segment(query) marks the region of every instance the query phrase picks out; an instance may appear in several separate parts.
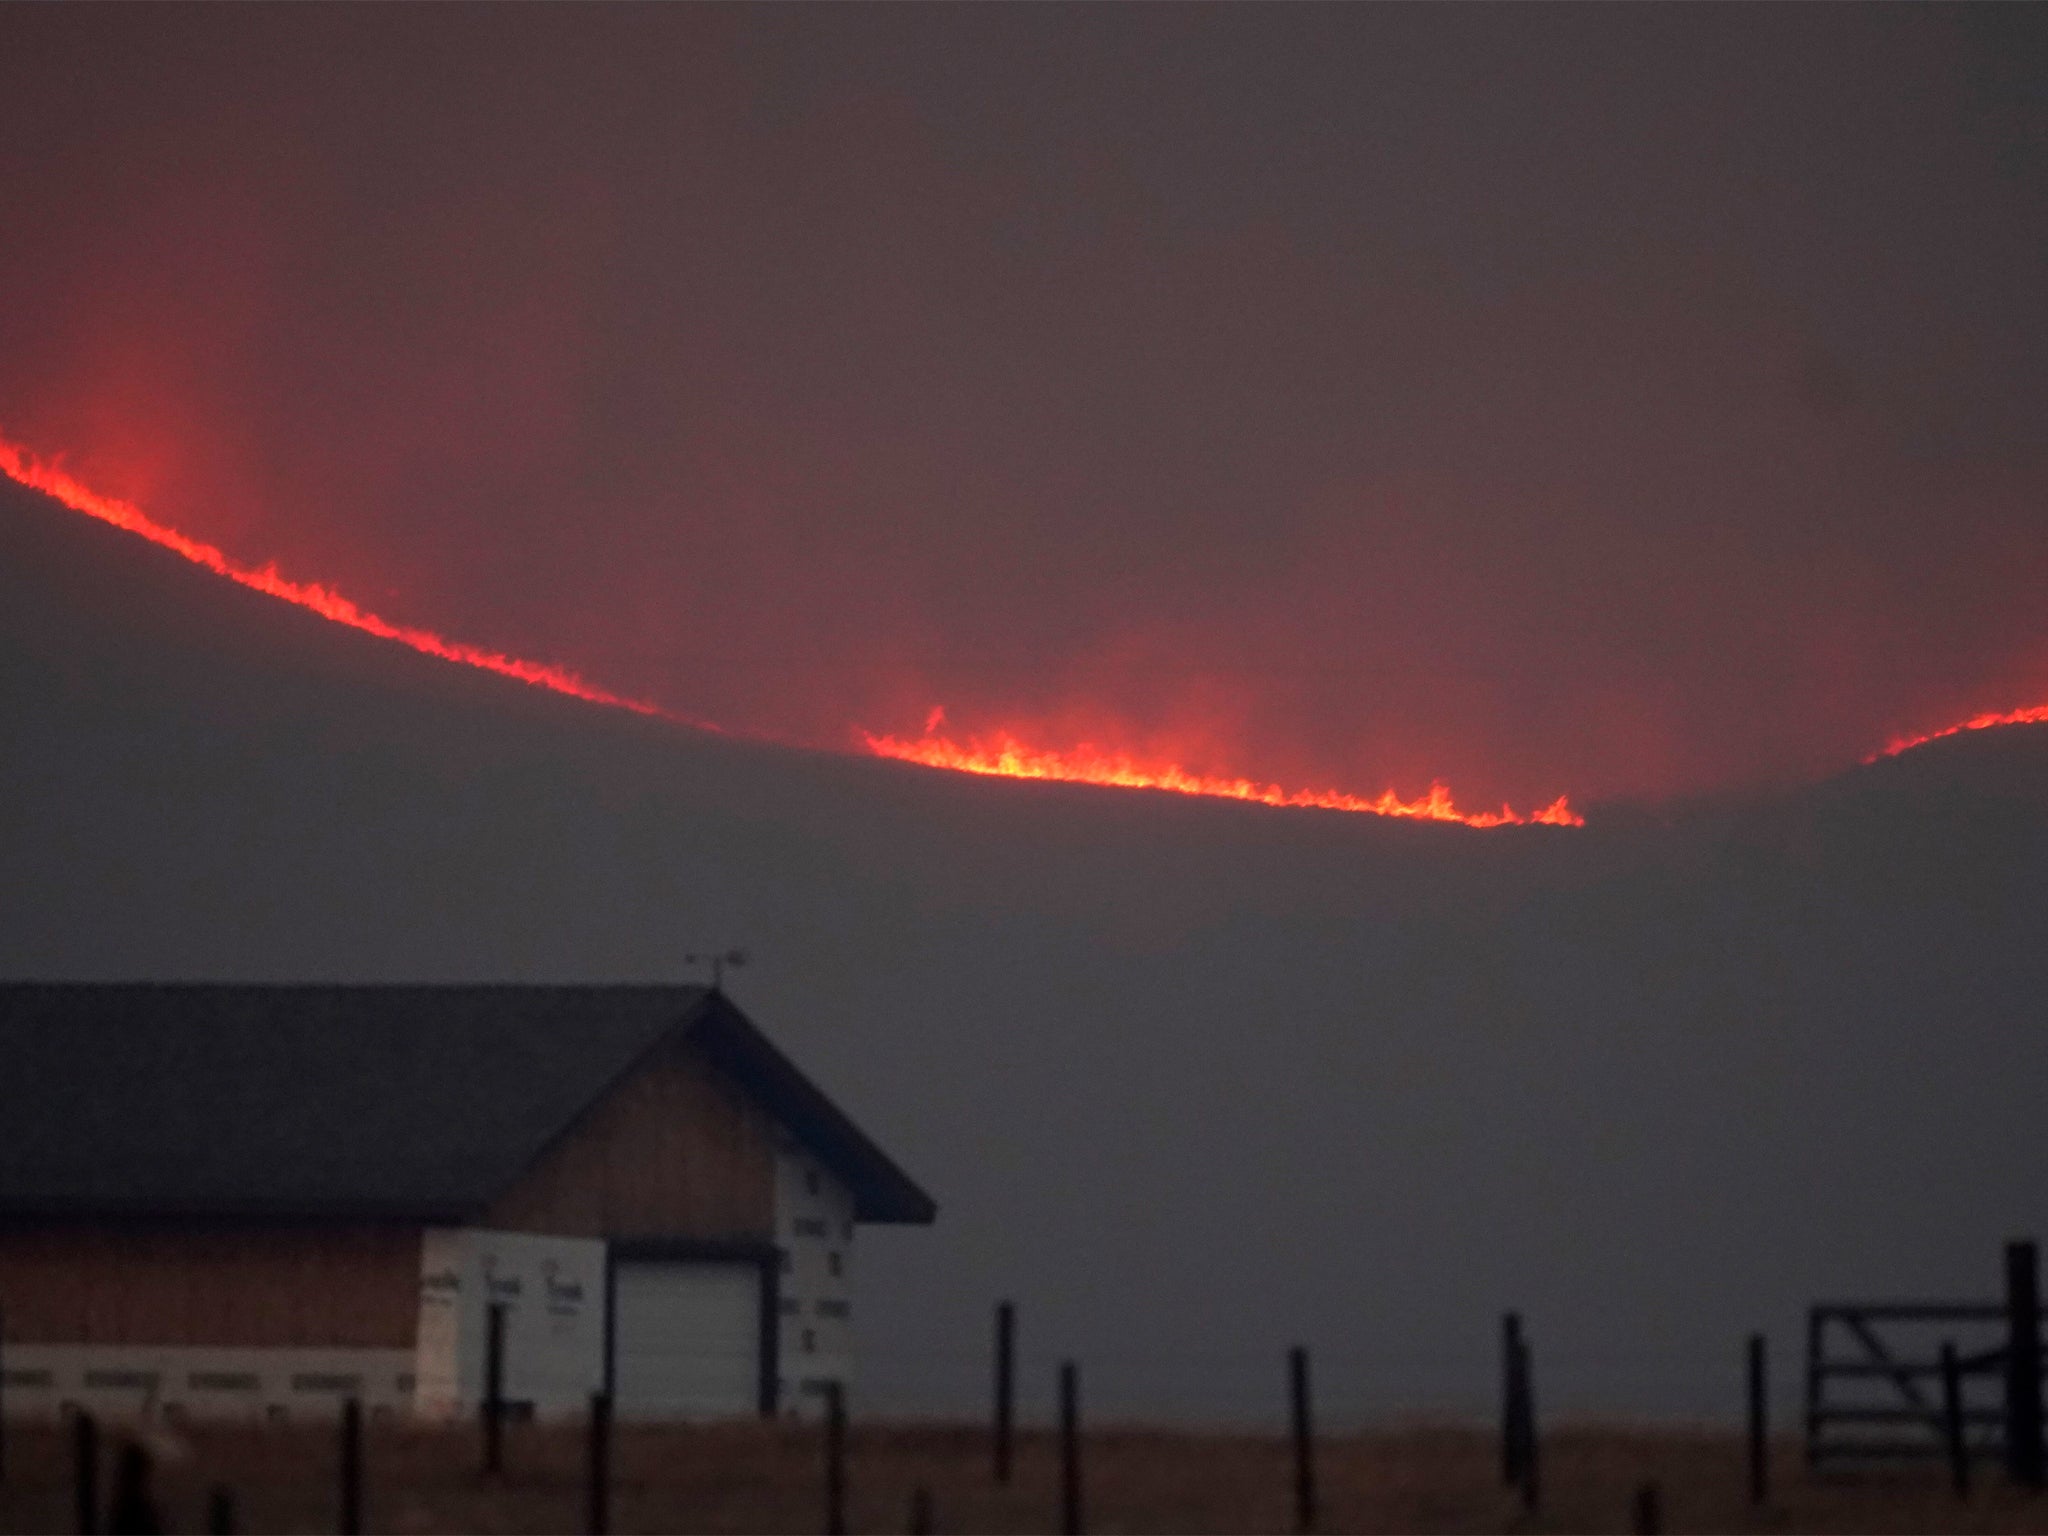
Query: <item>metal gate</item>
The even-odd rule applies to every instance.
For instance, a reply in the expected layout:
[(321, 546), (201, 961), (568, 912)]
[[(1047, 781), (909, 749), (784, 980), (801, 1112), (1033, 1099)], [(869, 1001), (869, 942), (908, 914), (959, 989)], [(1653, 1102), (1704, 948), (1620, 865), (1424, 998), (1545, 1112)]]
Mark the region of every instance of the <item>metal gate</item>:
[(1819, 1303), (1809, 1309), (1807, 1335), (1806, 1451), (1809, 1467), (1858, 1461), (1943, 1457), (1949, 1454), (1948, 1388), (1941, 1346), (1949, 1343), (1956, 1352), (1958, 1406), (1966, 1454), (1974, 1457), (2003, 1456), (2005, 1411), (2003, 1393), (2007, 1312), (2000, 1303)]
[(1947, 1457), (1960, 1467), (1970, 1459), (2001, 1457), (2016, 1482), (2041, 1487), (2044, 1472), (2041, 1319), (2036, 1248), (2032, 1242), (2008, 1243), (2005, 1258), (2006, 1299), (2002, 1302), (1838, 1302), (1817, 1304), (1809, 1309), (1806, 1360), (1806, 1458), (1811, 1469), (1880, 1460)]

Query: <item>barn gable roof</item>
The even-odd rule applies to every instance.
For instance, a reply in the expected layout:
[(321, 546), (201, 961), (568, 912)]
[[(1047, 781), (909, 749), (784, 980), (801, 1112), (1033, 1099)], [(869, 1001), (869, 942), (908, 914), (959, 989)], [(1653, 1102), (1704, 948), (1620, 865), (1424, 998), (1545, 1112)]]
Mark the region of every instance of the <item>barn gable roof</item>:
[(695, 986), (292, 986), (0, 983), (0, 1217), (343, 1219), (457, 1222), (474, 1218), (665, 1041), (684, 1040), (763, 1106), (850, 1188), (861, 1221), (929, 1222), (934, 1203), (722, 994)]

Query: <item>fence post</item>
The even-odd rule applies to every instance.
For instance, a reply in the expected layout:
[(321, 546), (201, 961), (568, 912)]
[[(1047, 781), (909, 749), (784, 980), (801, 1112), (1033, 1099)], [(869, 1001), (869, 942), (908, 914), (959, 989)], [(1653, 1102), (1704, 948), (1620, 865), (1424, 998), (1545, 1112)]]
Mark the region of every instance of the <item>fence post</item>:
[(825, 1524), (826, 1536), (844, 1536), (846, 1528), (845, 1509), (845, 1408), (843, 1383), (834, 1379), (825, 1384), (826, 1408), (826, 1517)]
[(1059, 1375), (1062, 1518), (1062, 1536), (1081, 1536), (1083, 1529), (1083, 1514), (1079, 1435), (1079, 1387), (1077, 1366), (1071, 1361), (1061, 1364)]
[(1761, 1333), (1749, 1336), (1747, 1351), (1748, 1452), (1749, 1498), (1752, 1505), (1762, 1505), (1769, 1500), (1769, 1448), (1766, 1339)]
[(108, 1507), (106, 1529), (110, 1536), (152, 1536), (163, 1531), (164, 1525), (150, 1488), (152, 1461), (148, 1451), (131, 1439), (120, 1446)]
[(226, 1486), (216, 1484), (209, 1489), (207, 1525), (209, 1536), (235, 1536), (236, 1525), (233, 1495)]
[(2013, 1480), (2025, 1487), (2038, 1490), (2043, 1484), (2043, 1415), (2041, 1371), (2040, 1307), (2037, 1250), (2032, 1241), (2013, 1241), (2006, 1245), (2005, 1258), (2008, 1331), (2005, 1413), (2008, 1469)]
[(612, 1399), (608, 1393), (600, 1391), (590, 1395), (587, 1458), (587, 1490), (586, 1523), (590, 1536), (606, 1536), (609, 1530)]
[(75, 1528), (80, 1536), (94, 1536), (98, 1528), (98, 1428), (92, 1413), (81, 1410), (73, 1421), (73, 1434)]
[(1962, 1376), (1957, 1350), (1952, 1341), (1945, 1341), (1941, 1347), (1944, 1431), (1953, 1492), (1960, 1499), (1967, 1499), (1969, 1491), (1969, 1463), (1963, 1411)]
[(1518, 1370), (1520, 1409), (1519, 1440), (1521, 1452), (1521, 1486), (1525, 1507), (1533, 1513), (1540, 1507), (1540, 1449), (1537, 1429), (1532, 1351), (1526, 1335), (1518, 1340)]
[(1631, 1528), (1635, 1536), (1661, 1536), (1662, 1528), (1661, 1489), (1656, 1481), (1647, 1481), (1637, 1486), (1633, 1502)]
[(1805, 1460), (1809, 1472), (1817, 1467), (1820, 1459), (1819, 1446), (1821, 1414), (1822, 1380), (1821, 1375), (1824, 1314), (1818, 1305), (1809, 1307), (1807, 1323), (1805, 1398)]
[(996, 1310), (995, 1331), (993, 1446), (994, 1475), (996, 1483), (1007, 1484), (1011, 1478), (1014, 1396), (1015, 1306), (1010, 1300), (999, 1302)]
[(913, 1489), (911, 1498), (908, 1529), (911, 1536), (931, 1536), (934, 1529), (934, 1519), (932, 1495), (928, 1487), (919, 1485)]
[(1521, 1321), (1518, 1313), (1510, 1311), (1502, 1316), (1502, 1378), (1501, 1433), (1502, 1475), (1504, 1484), (1513, 1487), (1520, 1483), (1523, 1464), (1523, 1448), (1520, 1440), (1523, 1388), (1521, 1376), (1522, 1363)]
[(340, 1495), (339, 1530), (342, 1536), (360, 1536), (362, 1528), (362, 1414), (359, 1400), (351, 1396), (343, 1403), (340, 1434)]
[(493, 1301), (487, 1308), (484, 1389), (482, 1405), (484, 1440), (484, 1471), (496, 1475), (502, 1471), (502, 1448), (504, 1405), (504, 1383), (503, 1378), (506, 1312), (504, 1303)]
[(1294, 1467), (1295, 1530), (1305, 1535), (1315, 1529), (1317, 1511), (1313, 1443), (1312, 1402), (1308, 1352), (1304, 1346), (1294, 1346), (1289, 1353), (1289, 1375)]

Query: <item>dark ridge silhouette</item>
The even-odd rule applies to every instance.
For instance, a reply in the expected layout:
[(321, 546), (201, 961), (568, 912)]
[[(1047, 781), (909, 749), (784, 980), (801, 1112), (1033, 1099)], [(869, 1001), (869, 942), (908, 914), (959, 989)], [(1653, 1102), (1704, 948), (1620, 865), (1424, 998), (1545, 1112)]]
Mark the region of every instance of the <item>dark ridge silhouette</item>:
[(1274, 1362), (1296, 1341), (1315, 1349), (1318, 1419), (1338, 1427), (1365, 1413), (1492, 1409), (1497, 1317), (1516, 1308), (1544, 1341), (1544, 1413), (1742, 1413), (1741, 1341), (1761, 1329), (1793, 1360), (1801, 1308), (1819, 1293), (1995, 1295), (2000, 1240), (2041, 1229), (2048, 908), (2048, 732), (2032, 727), (1954, 738), (1802, 788), (1677, 807), (1588, 808), (1589, 827), (1484, 832), (1065, 786), (994, 782), (690, 734), (402, 653), (230, 587), (12, 487), (0, 492), (0, 975), (21, 979), (681, 981), (685, 952), (742, 942), (757, 956), (732, 989), (843, 1105), (928, 1180), (944, 1214), (931, 1231), (876, 1235), (859, 1253), (860, 1409), (983, 1412), (988, 1305), (1014, 1296), (1024, 1319), (1020, 1413), (1048, 1417), (1057, 1359), (1084, 1363), (1091, 1417), (1285, 1418)]

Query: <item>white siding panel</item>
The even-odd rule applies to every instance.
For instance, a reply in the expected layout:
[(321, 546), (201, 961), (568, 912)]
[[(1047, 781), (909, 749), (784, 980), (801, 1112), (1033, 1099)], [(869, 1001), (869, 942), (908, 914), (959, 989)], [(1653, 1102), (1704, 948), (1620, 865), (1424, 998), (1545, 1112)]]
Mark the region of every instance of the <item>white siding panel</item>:
[(854, 1220), (852, 1194), (807, 1150), (786, 1139), (777, 1152), (777, 1240), (784, 1253), (778, 1336), (781, 1411), (784, 1415), (811, 1419), (822, 1411), (825, 1389), (832, 1381), (851, 1392), (854, 1374), (851, 1277)]
[(54, 1420), (73, 1407), (116, 1421), (187, 1417), (197, 1420), (265, 1419), (300, 1420), (338, 1417), (344, 1400), (353, 1397), (377, 1417), (410, 1409), (414, 1397), (414, 1352), (382, 1349), (20, 1344), (10, 1341), (5, 1345), (1, 1400), (6, 1418)]
[(424, 1416), (443, 1418), (474, 1413), (484, 1388), (488, 1308), (494, 1303), (505, 1308), (504, 1395), (509, 1402), (530, 1404), (538, 1416), (581, 1416), (603, 1377), (605, 1244), (598, 1240), (474, 1229), (429, 1229), (422, 1237), (420, 1313), (417, 1328), (417, 1407)]
[(762, 1276), (757, 1265), (742, 1263), (633, 1261), (620, 1263), (615, 1274), (615, 1403), (620, 1417), (646, 1419), (718, 1418), (751, 1415), (759, 1410)]

